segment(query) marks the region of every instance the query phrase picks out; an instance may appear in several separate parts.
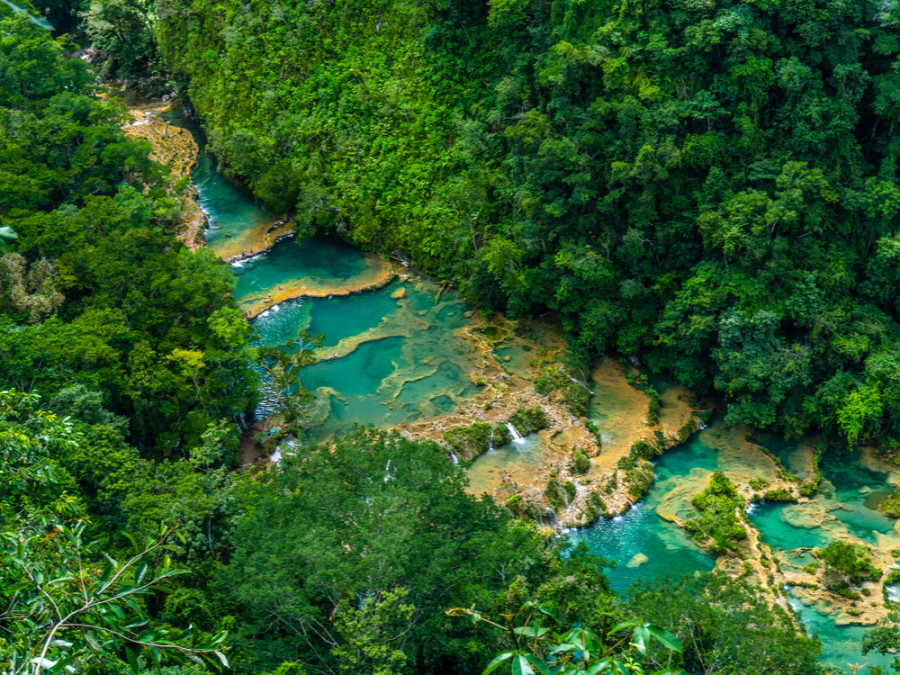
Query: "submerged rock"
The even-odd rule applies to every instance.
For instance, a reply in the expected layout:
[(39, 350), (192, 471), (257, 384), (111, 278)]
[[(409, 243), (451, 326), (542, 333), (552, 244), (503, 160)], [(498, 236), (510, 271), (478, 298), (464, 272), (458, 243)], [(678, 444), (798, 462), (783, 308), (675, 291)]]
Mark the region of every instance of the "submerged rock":
[(640, 566), (648, 562), (649, 558), (645, 554), (641, 553), (637, 553), (629, 560), (626, 566), (629, 568), (635, 568)]

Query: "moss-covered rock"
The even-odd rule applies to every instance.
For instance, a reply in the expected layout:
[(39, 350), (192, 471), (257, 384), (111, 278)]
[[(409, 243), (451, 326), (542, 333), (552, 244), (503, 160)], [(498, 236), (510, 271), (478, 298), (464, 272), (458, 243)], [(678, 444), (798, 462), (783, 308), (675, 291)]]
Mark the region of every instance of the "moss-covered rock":
[(460, 460), (470, 461), (489, 449), (492, 443), (494, 447), (509, 443), (511, 439), (509, 432), (504, 425), (493, 426), (487, 423), (475, 423), (470, 425), (451, 429), (443, 434), (444, 439)]
[(540, 407), (536, 407), (528, 409), (521, 407), (509, 417), (509, 422), (524, 436), (548, 427), (548, 420), (546, 415)]
[(572, 461), (570, 465), (570, 472), (571, 472), (577, 475), (583, 475), (589, 471), (591, 465), (590, 460), (584, 452), (580, 448), (576, 448), (573, 453)]

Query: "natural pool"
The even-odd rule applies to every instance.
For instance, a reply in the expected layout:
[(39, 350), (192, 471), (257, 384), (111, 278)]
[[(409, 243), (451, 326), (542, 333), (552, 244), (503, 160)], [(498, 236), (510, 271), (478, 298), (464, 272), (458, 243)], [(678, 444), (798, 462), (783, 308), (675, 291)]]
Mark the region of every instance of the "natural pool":
[[(477, 350), (460, 332), (466, 325), (467, 303), (425, 278), (409, 282), (394, 281), (381, 289), (344, 297), (312, 297), (278, 304), (253, 320), (262, 345), (283, 345), (301, 330), (324, 334), (323, 361), (303, 370), (303, 385), (315, 390), (329, 413), (323, 424), (312, 431), (313, 438), (323, 438), (359, 423), (391, 425), (453, 412), (460, 402), (474, 397), (479, 390), (467, 377)], [(662, 456), (655, 466), (659, 480), (644, 500), (623, 515), (569, 534), (574, 540), (585, 541), (594, 552), (618, 563), (608, 571), (613, 587), (621, 592), (640, 579), (712, 569), (715, 561), (696, 546), (681, 529), (658, 514), (687, 515), (691, 496), (699, 490), (712, 470), (744, 470), (750, 462), (736, 436), (715, 425)], [(835, 526), (814, 529), (799, 526), (786, 505), (758, 506), (751, 516), (765, 540), (777, 549), (825, 544), (841, 529), (872, 540), (890, 535), (892, 523), (872, 509), (873, 497), (865, 488), (884, 485), (884, 475), (866, 469), (852, 458), (822, 464), (826, 480), (821, 498), (841, 506), (833, 510)], [(376, 276), (373, 259), (348, 246), (313, 238), (300, 243), (281, 241), (267, 255), (233, 264), (238, 279), (236, 297), (248, 303), (302, 280), (306, 287), (324, 291), (351, 283), (365, 283)], [(239, 255), (279, 234), (278, 221), (217, 173), (213, 159), (204, 152), (194, 175), (202, 206), (216, 222), (206, 234), (209, 246), (223, 258)], [(647, 410), (636, 408), (630, 392), (614, 385), (609, 373), (598, 367), (589, 385), (594, 392), (589, 417), (599, 425), (605, 445), (629, 444), (641, 424), (621, 424), (622, 418), (645, 419)], [(859, 639), (864, 629), (858, 626), (836, 626), (828, 616), (795, 600), (793, 604), (803, 623), (823, 638), (827, 659), (842, 665), (852, 661), (880, 664), (891, 659), (859, 655)], [(526, 471), (540, 463), (540, 438), (532, 436), (482, 455), (472, 466), (472, 489), (504, 472)], [(525, 373), (533, 355), (501, 346), (494, 352), (513, 372)], [(776, 439), (764, 444), (792, 470), (802, 470), (790, 445), (779, 446)], [(653, 382), (663, 393), (663, 383)]]
[[(303, 369), (303, 385), (327, 399), (330, 412), (327, 422), (311, 431), (314, 438), (322, 438), (349, 429), (354, 423), (390, 426), (454, 412), (460, 402), (475, 397), (480, 390), (467, 377), (478, 355), (475, 344), (458, 333), (469, 323), (464, 314), (470, 309), (457, 295), (444, 291), (437, 300), (439, 286), (427, 279), (414, 282), (395, 282), (382, 289), (340, 298), (308, 298), (288, 303), (261, 315), (254, 321), (261, 344), (272, 346), (284, 344), (302, 330), (326, 335), (320, 362)], [(393, 298), (399, 288), (406, 290), (403, 298)]]
[[(473, 343), (460, 333), (469, 323), (465, 315), (472, 309), (457, 293), (443, 289), (431, 280), (419, 278), (392, 282), (378, 289), (354, 294), (346, 294), (385, 282), (388, 266), (377, 258), (340, 242), (319, 238), (296, 241), (291, 238), (276, 242), (267, 253), (231, 263), (237, 278), (235, 298), (244, 309), (252, 311), (260, 345), (282, 346), (303, 331), (326, 336), (318, 364), (303, 369), (302, 384), (317, 393), (324, 422), (310, 430), (311, 438), (322, 439), (360, 424), (395, 425), (454, 412), (460, 402), (476, 396), (479, 390), (467, 377), (478, 354)], [(210, 217), (211, 227), (206, 232), (207, 245), (220, 257), (228, 258), (264, 244), (265, 232), (278, 223), (275, 218), (217, 172), (215, 162), (200, 140), (201, 155), (193, 176), (202, 208)], [(300, 293), (313, 297), (285, 300)]]
[[(684, 444), (665, 453), (656, 463), (657, 481), (646, 497), (625, 514), (570, 533), (573, 542), (584, 541), (592, 552), (616, 563), (607, 573), (614, 589), (622, 593), (637, 581), (713, 569), (714, 558), (698, 548), (682, 530), (659, 514), (690, 514), (690, 497), (701, 489), (710, 472), (718, 470), (739, 474), (746, 471), (744, 452), (732, 451), (737, 441), (719, 423), (696, 434)], [(762, 540), (778, 551), (821, 546), (847, 533), (872, 542), (887, 537), (893, 538), (894, 521), (874, 510), (866, 499), (875, 490), (886, 488), (886, 474), (866, 468), (857, 454), (826, 453), (822, 461), (823, 483), (821, 493), (812, 499), (812, 505), (821, 504), (834, 518), (825, 523), (815, 523), (793, 515), (791, 509), (804, 510), (804, 505), (782, 504), (757, 504), (750, 509), (751, 521), (760, 531)], [(886, 666), (892, 658), (871, 653), (862, 657), (859, 640), (866, 628), (858, 625), (836, 626), (833, 618), (793, 596), (791, 605), (808, 631), (818, 634), (824, 645), (824, 659), (841, 667), (851, 663)], [(785, 453), (794, 451), (785, 445)]]
[(657, 508), (664, 507), (677, 510), (688, 508), (692, 492), (682, 489), (687, 484), (692, 486), (703, 482), (710, 473), (718, 468), (718, 453), (703, 442), (703, 434), (695, 435), (686, 443), (665, 453), (656, 464), (657, 481), (647, 496), (623, 515), (599, 521), (592, 526), (574, 531), (570, 537), (576, 542), (584, 541), (592, 552), (616, 563), (615, 569), (606, 570), (615, 591), (624, 592), (636, 581), (670, 574), (677, 575), (712, 570), (715, 560), (699, 548), (681, 528), (658, 515)]
[(503, 478), (524, 483), (530, 481), (532, 471), (542, 463), (542, 443), (538, 434), (531, 434), (518, 442), (514, 442), (492, 449), (476, 458), (469, 469), (470, 491), (474, 493), (486, 493)]

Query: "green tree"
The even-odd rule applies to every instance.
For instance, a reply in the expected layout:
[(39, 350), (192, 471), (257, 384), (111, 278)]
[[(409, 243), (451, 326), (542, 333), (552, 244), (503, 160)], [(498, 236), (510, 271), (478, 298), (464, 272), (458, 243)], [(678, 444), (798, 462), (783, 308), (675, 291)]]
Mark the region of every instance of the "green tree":
[(533, 526), (507, 523), (505, 513), (491, 503), (475, 499), (464, 491), (465, 475), (446, 460), (446, 453), (432, 443), (415, 443), (394, 434), (364, 428), (320, 446), (304, 445), (280, 461), (278, 468), (241, 483), (243, 514), (238, 521), (231, 564), (220, 572), (216, 590), (237, 612), (241, 627), (241, 652), (233, 659), (247, 667), (270, 669), (287, 660), (297, 660), (311, 673), (334, 673), (359, 661), (366, 668), (405, 672), (432, 672), (470, 669), (486, 649), (467, 631), (450, 621), (441, 613), (446, 604), (502, 603), (497, 594), (521, 574), (523, 582), (540, 577), (542, 538)]
[[(778, 606), (771, 607), (759, 589), (745, 581), (731, 579), (720, 574), (713, 573), (680, 578), (669, 578), (639, 583), (631, 589), (625, 600), (624, 611), (668, 628), (685, 647), (678, 658), (670, 663), (671, 652), (654, 648), (648, 652), (648, 661), (656, 667), (679, 666), (688, 672), (709, 675), (725, 672), (766, 672), (795, 673), (799, 675), (820, 675), (823, 671), (818, 661), (822, 648), (820, 641), (797, 632), (793, 617)], [(748, 639), (747, 626), (754, 626), (753, 640)]]

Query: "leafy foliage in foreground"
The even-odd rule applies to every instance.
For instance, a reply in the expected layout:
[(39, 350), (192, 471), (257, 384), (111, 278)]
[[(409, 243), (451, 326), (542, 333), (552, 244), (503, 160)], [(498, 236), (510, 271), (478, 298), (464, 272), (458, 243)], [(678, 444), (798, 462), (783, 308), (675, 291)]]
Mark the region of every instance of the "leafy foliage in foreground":
[(69, 493), (75, 481), (53, 458), (66, 446), (76, 446), (84, 440), (70, 423), (36, 407), (36, 396), (13, 391), (0, 391), (0, 570), (0, 671), (6, 675), (35, 675), (67, 669), (90, 674), (121, 672), (127, 662), (137, 672), (137, 656), (143, 649), (157, 666), (164, 661), (194, 659), (202, 663), (201, 655), (227, 667), (229, 662), (220, 650), (225, 634), (206, 639), (151, 623), (145, 609), (149, 595), (163, 591), (166, 581), (180, 572), (172, 567), (170, 555), (182, 550), (173, 544), (172, 530), (165, 528), (119, 563), (88, 530), (83, 502)]
[[(817, 661), (823, 648), (818, 640), (797, 632), (791, 615), (778, 606), (770, 609), (757, 588), (718, 574), (678, 578), (670, 578), (640, 583), (631, 589), (624, 603), (625, 613), (668, 628), (685, 648), (675, 660), (670, 660), (671, 651), (654, 648), (649, 651), (649, 663), (656, 667), (680, 667), (689, 672), (701, 675), (714, 675), (725, 672), (744, 673), (759, 672), (808, 674), (821, 673), (824, 668)], [(752, 639), (748, 639), (748, 630), (752, 630)]]
[(217, 151), (255, 193), (277, 209), (296, 211), (300, 223), (339, 233), (368, 248), (400, 251), (433, 272), (455, 280), (475, 298), (514, 314), (553, 310), (583, 348), (634, 355), (701, 394), (716, 390), (729, 398), (728, 421), (799, 434), (816, 426), (841, 434), (850, 444), (876, 437), (888, 445), (900, 445), (897, 264), (900, 193), (896, 183), (900, 97), (898, 8), (875, 0), (773, 2), (666, 0), (593, 2), (522, 0), (495, 2), (368, 0), (278, 3), (199, 0), (161, 1), (159, 36), (170, 67), (182, 75)]
[[(631, 652), (643, 657), (650, 642), (655, 641), (672, 652), (681, 653), (682, 645), (671, 633), (655, 625), (638, 621), (621, 622), (602, 635), (586, 627), (580, 626), (561, 632), (554, 632), (552, 628), (560, 623), (552, 606), (527, 602), (515, 616), (506, 613), (507, 625), (498, 624), (473, 609), (455, 608), (447, 611), (450, 616), (469, 616), (474, 624), (485, 622), (505, 632), (515, 649), (499, 653), (488, 665), (481, 675), (486, 675), (508, 666), (514, 675), (540, 673), (544, 675), (599, 675), (603, 673), (614, 673), (618, 675), (644, 675), (646, 671)], [(667, 669), (655, 671), (654, 675), (686, 675), (684, 671)], [(523, 625), (514, 625), (514, 618)]]

